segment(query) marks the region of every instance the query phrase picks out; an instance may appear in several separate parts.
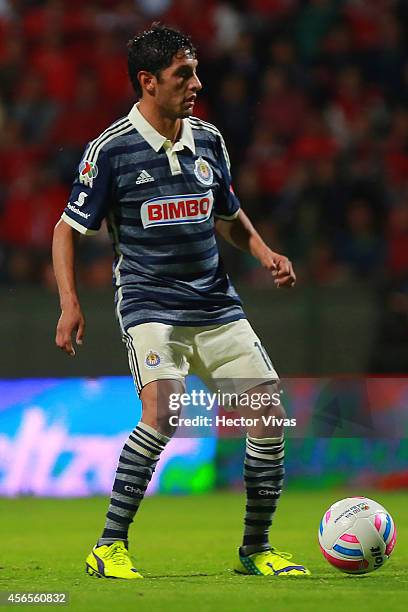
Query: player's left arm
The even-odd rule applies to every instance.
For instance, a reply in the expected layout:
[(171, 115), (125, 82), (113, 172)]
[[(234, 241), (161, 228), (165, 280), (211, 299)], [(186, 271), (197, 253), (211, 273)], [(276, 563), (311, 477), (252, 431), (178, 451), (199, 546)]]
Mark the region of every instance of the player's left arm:
[(291, 262), (287, 257), (276, 252), (269, 248), (263, 240), (252, 224), (250, 220), (243, 210), (239, 209), (237, 216), (233, 219), (229, 220), (216, 219), (216, 229), (219, 234), (232, 245), (244, 251), (248, 252), (258, 260), (262, 266), (269, 270), (274, 278), (275, 286), (290, 288), (296, 284), (296, 276)]
[(253, 255), (272, 275), (276, 286), (291, 288), (296, 284), (296, 278), (292, 264), (287, 257), (272, 250), (263, 240), (252, 224), (250, 220), (240, 207), (240, 203), (232, 188), (229, 156), (222, 135), (218, 134), (215, 145), (217, 158), (222, 177), (214, 208), (215, 227), (218, 233), (226, 240), (234, 246)]

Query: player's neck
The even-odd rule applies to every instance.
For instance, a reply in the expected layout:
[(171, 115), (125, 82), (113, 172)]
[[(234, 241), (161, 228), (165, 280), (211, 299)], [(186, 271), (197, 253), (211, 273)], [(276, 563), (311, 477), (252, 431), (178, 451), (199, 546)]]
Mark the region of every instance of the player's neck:
[(174, 143), (179, 139), (181, 133), (182, 123), (182, 119), (171, 119), (167, 117), (163, 117), (158, 111), (158, 110), (146, 104), (145, 105), (142, 99), (138, 104), (139, 111), (143, 116), (158, 133), (167, 138)]

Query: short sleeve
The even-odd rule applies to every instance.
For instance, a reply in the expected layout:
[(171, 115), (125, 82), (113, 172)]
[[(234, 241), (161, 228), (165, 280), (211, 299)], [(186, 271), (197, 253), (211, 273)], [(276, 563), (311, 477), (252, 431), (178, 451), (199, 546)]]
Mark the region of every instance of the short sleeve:
[(89, 155), (92, 145), (88, 145), (80, 162), (69, 200), (61, 218), (72, 227), (81, 233), (87, 235), (95, 234), (100, 229), (102, 221), (108, 212), (111, 197), (111, 166), (107, 154), (102, 150), (96, 155)]
[(231, 221), (237, 217), (240, 208), (240, 204), (239, 200), (235, 194), (232, 185), (232, 181), (230, 171), (230, 161), (223, 137), (220, 133), (217, 138), (217, 147), (218, 145), (217, 155), (220, 165), (222, 180), (221, 186), (215, 202), (215, 209), (214, 213), (216, 218), (218, 218)]

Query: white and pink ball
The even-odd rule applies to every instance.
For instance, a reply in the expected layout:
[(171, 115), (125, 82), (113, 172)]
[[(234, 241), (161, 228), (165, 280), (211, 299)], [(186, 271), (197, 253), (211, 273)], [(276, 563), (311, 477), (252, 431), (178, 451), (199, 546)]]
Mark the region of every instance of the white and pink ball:
[(396, 530), (394, 522), (390, 514), (376, 501), (363, 497), (351, 497), (336, 502), (326, 511), (320, 523), (318, 537), (321, 550), (324, 556), (331, 565), (344, 572), (352, 574), (365, 574), (380, 568), (389, 558), (394, 548), (396, 541)]

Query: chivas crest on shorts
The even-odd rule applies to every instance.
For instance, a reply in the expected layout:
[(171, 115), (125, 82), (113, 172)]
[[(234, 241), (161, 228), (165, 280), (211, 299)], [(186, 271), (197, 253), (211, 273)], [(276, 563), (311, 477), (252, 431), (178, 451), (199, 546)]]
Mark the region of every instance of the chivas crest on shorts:
[(149, 368), (153, 368), (159, 366), (159, 365), (161, 361), (160, 357), (158, 353), (152, 350), (149, 350), (146, 356), (145, 361), (145, 365)]

